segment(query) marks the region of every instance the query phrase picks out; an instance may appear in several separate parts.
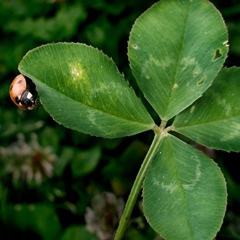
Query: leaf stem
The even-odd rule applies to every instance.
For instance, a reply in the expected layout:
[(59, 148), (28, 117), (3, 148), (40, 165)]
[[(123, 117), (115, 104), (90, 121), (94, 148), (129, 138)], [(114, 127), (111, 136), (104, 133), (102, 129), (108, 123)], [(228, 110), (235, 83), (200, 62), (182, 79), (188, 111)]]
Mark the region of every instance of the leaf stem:
[(128, 198), (124, 211), (119, 224), (114, 240), (120, 240), (122, 239), (125, 232), (132, 212), (136, 202), (139, 194), (141, 190), (146, 173), (157, 150), (163, 137), (165, 136), (166, 132), (164, 128), (166, 123), (162, 123), (160, 127), (155, 126), (153, 130), (154, 130), (155, 134), (153, 141), (143, 162), (137, 175)]

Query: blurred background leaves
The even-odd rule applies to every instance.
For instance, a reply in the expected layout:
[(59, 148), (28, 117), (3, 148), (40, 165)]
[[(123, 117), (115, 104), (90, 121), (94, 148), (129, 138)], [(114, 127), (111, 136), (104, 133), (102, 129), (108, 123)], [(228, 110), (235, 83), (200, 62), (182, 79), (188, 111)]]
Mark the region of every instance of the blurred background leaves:
[[(5, 151), (9, 151), (15, 159), (20, 159), (15, 147), (21, 133), (23, 137), (24, 144), (33, 150), (31, 143), (32, 134), (36, 135), (38, 150), (51, 149), (47, 154), (55, 156), (53, 174), (51, 178), (42, 172), (41, 183), (34, 181), (34, 178), (25, 179), (20, 177), (18, 181), (14, 181), (11, 172), (6, 172), (6, 159), (0, 154), (0, 239), (14, 239), (18, 238), (33, 239), (97, 239), (94, 235), (88, 233), (85, 227), (86, 223), (84, 218), (87, 208), (95, 196), (104, 192), (112, 192), (117, 198), (121, 197), (126, 201), (130, 188), (151, 141), (153, 136), (152, 132), (121, 139), (108, 140), (93, 137), (67, 129), (55, 123), (41, 107), (36, 110), (27, 112), (17, 109), (10, 99), (8, 91), (11, 82), (18, 73), (17, 68), (20, 61), (27, 51), (45, 43), (62, 41), (73, 42), (82, 42), (98, 48), (112, 58), (141, 98), (142, 96), (138, 89), (129, 69), (127, 55), (127, 43), (130, 30), (136, 18), (156, 1), (152, 0), (146, 1), (130, 0), (126, 1), (114, 0), (54, 0), (0, 0), (0, 147)], [(228, 182), (229, 204), (223, 226), (216, 239), (240, 239), (240, 201), (239, 154), (215, 151), (215, 160), (220, 166)], [(225, 66), (240, 66), (240, 5), (239, 0), (214, 0), (213, 3), (222, 13), (229, 30), (230, 50)], [(147, 224), (142, 216), (140, 197), (139, 204), (134, 210), (130, 227), (126, 235), (126, 239), (160, 239)], [(146, 105), (157, 123), (159, 121), (150, 107)], [(32, 159), (32, 170), (36, 169), (36, 157)], [(42, 164), (42, 158), (38, 157), (37, 162)], [(20, 168), (17, 163), (14, 170)]]

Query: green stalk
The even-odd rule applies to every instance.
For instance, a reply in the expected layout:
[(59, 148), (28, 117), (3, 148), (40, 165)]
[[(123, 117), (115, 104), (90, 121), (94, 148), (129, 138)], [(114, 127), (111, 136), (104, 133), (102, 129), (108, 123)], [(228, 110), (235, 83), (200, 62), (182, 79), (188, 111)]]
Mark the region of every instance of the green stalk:
[(146, 173), (151, 163), (151, 161), (155, 154), (159, 146), (162, 139), (166, 133), (164, 130), (165, 124), (166, 123), (162, 123), (159, 129), (157, 126), (154, 130), (155, 134), (153, 141), (143, 162), (138, 173), (134, 182), (130, 193), (128, 199), (122, 216), (117, 230), (116, 233), (114, 240), (121, 240), (123, 237), (125, 232), (132, 212), (136, 202), (139, 194), (141, 190)]

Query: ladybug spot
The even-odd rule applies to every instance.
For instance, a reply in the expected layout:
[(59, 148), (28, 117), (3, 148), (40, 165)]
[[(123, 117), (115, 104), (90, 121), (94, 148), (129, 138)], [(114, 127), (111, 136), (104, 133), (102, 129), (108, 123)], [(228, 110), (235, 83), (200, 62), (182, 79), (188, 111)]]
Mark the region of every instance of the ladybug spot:
[(15, 97), (16, 104), (17, 102), (19, 104), (21, 101), (19, 97)]
[(21, 84), (22, 83), (22, 79), (20, 79), (17, 83), (17, 84)]

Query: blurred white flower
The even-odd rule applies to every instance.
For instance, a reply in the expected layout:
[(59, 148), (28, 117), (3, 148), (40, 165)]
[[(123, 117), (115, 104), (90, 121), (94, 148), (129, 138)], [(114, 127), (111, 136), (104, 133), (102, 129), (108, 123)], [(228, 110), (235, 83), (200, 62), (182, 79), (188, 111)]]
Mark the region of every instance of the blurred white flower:
[(56, 160), (56, 155), (53, 154), (51, 147), (43, 147), (39, 144), (38, 139), (36, 134), (32, 134), (29, 144), (25, 142), (25, 138), (23, 134), (20, 134), (16, 137), (19, 139), (8, 147), (0, 147), (0, 158), (3, 164), (3, 174), (11, 174), (14, 182), (21, 180), (29, 182), (34, 181), (39, 184), (41, 183), (44, 177), (51, 177), (53, 173), (53, 165)]
[(91, 202), (91, 208), (87, 207), (85, 216), (85, 220), (87, 225), (87, 229), (91, 232), (95, 233), (99, 238), (101, 240), (109, 240), (113, 239), (115, 232), (120, 220), (124, 207), (124, 202), (122, 198), (117, 199), (115, 195), (112, 193), (105, 192), (94, 197)]

